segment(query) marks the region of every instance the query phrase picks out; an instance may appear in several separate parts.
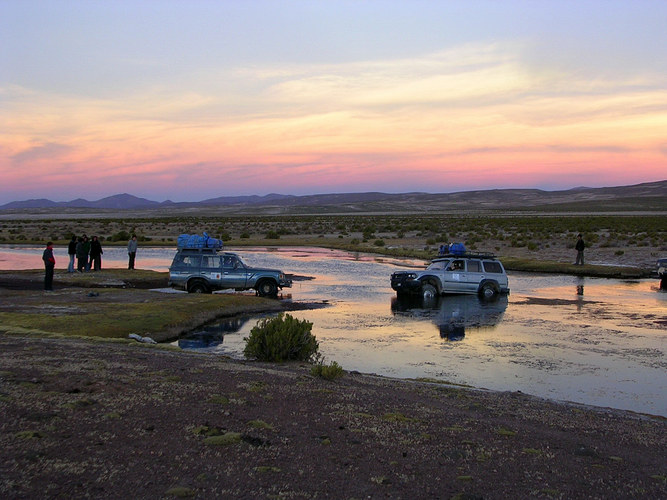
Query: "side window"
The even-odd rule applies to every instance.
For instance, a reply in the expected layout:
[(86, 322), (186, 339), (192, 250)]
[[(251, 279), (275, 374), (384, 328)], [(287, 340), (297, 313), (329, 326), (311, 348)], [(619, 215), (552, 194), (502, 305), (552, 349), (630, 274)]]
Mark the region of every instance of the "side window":
[(223, 261), (223, 268), (226, 269), (233, 269), (234, 267), (235, 262), (235, 258), (231, 256), (224, 256)]
[(500, 274), (502, 273), (502, 269), (499, 263), (494, 261), (484, 261), (483, 264), (485, 272), (490, 273), (495, 273)]
[(220, 257), (218, 256), (213, 256), (209, 255), (207, 256), (203, 256), (202, 259), (202, 267), (209, 268), (219, 268), (220, 264)]
[(180, 267), (193, 268), (198, 267), (200, 257), (191, 255), (179, 255), (176, 260), (175, 264)]
[(464, 271), (465, 269), (465, 262), (462, 260), (455, 260), (450, 263), (450, 264), (446, 270), (449, 271)]
[(477, 272), (477, 273), (481, 272), (481, 265), (480, 261), (474, 260), (469, 260), (468, 263), (468, 272)]

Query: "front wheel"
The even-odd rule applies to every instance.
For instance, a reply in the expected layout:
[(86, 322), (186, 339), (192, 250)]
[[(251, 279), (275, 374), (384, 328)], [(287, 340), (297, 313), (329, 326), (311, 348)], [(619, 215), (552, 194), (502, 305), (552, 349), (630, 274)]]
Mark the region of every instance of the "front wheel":
[(437, 296), (437, 292), (436, 287), (430, 284), (424, 284), (422, 287), (422, 298), (425, 300), (432, 300), (436, 298)]
[(275, 282), (270, 280), (264, 280), (258, 284), (257, 289), (258, 294), (263, 297), (272, 297), (277, 295), (277, 286)]

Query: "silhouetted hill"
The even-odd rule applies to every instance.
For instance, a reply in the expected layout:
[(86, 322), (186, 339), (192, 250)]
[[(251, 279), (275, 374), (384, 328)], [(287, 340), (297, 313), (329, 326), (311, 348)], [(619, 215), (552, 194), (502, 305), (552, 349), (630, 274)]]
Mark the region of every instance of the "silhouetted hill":
[(395, 194), (377, 192), (320, 194), (298, 196), (277, 194), (242, 196), (225, 196), (193, 202), (152, 201), (125, 193), (107, 197), (96, 201), (81, 199), (58, 203), (47, 199), (36, 199), (13, 202), (0, 206), (0, 210), (22, 210), (64, 208), (73, 209), (82, 208), (108, 210), (148, 210), (153, 209), (172, 210), (198, 208), (204, 209), (223, 208), (228, 213), (240, 213), (251, 210), (255, 213), (305, 213), (420, 212), (488, 210), (527, 210), (632, 211), (644, 210), (667, 211), (667, 180), (627, 186), (596, 188), (579, 187), (567, 190), (549, 191), (537, 189), (496, 189), (434, 194), (418, 192)]
[(160, 203), (124, 193), (107, 197), (96, 201), (89, 201), (81, 198), (66, 202), (56, 202), (46, 199), (37, 199), (22, 201), (11, 202), (0, 207), (0, 210), (38, 208), (49, 208), (53, 207), (74, 208), (122, 209), (156, 208)]

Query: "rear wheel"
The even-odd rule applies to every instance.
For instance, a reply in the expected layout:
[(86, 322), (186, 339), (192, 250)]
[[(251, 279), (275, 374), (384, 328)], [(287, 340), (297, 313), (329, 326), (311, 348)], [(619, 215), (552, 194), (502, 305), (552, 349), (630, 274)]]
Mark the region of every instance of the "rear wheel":
[(272, 297), (277, 295), (277, 286), (275, 282), (271, 280), (262, 280), (257, 286), (257, 291), (260, 296), (265, 297)]
[(495, 284), (491, 283), (486, 283), (480, 288), (479, 293), (480, 297), (487, 299), (493, 299), (498, 295), (499, 291)]
[(210, 292), (207, 286), (204, 282), (200, 281), (194, 281), (189, 285), (188, 290), (189, 293), (210, 293)]

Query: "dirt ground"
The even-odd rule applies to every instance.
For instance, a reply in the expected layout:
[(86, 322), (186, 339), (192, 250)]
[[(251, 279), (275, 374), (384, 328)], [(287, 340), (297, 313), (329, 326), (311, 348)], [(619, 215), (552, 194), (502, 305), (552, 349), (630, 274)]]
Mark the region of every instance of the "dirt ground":
[(0, 335), (0, 495), (5, 498), (156, 498), (171, 497), (230, 498), (667, 498), (667, 429), (665, 420), (628, 413), (549, 402), (517, 393), (495, 393), (426, 382), (392, 380), (350, 372), (333, 382), (312, 376), (308, 366), (299, 364), (277, 365), (233, 361), (217, 356), (169, 351), (141, 345)]

